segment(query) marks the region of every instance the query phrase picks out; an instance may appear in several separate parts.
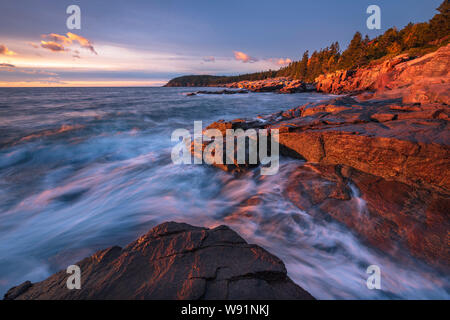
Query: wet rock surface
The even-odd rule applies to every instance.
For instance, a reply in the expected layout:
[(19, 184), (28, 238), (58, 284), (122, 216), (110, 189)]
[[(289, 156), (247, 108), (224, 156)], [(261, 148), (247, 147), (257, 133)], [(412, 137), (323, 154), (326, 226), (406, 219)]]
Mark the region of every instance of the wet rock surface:
[(434, 192), (426, 189), (418, 189), (396, 181), (388, 181), (382, 178), (345, 166), (324, 165), (310, 163), (298, 167), (294, 175), (290, 177), (285, 193), (287, 198), (299, 208), (320, 219), (327, 219), (332, 218), (342, 223), (359, 235), (372, 246), (381, 249), (387, 254), (398, 257), (397, 252), (406, 250), (410, 252), (412, 256), (418, 257), (433, 265), (447, 270), (450, 265), (446, 234), (450, 227), (448, 213), (450, 202), (448, 195)]
[[(306, 160), (309, 165), (300, 167), (290, 183), (287, 193), (292, 202), (307, 213), (331, 217), (343, 223), (373, 245), (383, 249), (393, 248), (400, 244), (410, 250), (411, 254), (437, 266), (450, 267), (448, 240), (450, 201), (450, 152), (449, 107), (444, 104), (406, 104), (400, 99), (374, 100), (364, 100), (353, 97), (345, 96), (326, 101), (308, 104), (282, 112), (247, 120), (239, 119), (229, 122), (219, 121), (207, 127), (222, 130), (243, 128), (266, 129), (270, 133), (274, 129), (279, 129), (280, 154)], [(227, 166), (227, 171), (238, 171), (247, 169), (246, 165)], [(313, 181), (321, 179), (327, 183), (315, 185)], [(356, 197), (362, 201), (356, 202)]]
[(4, 299), (314, 299), (311, 295), (294, 283), (288, 276), (282, 261), (259, 246), (246, 243), (237, 233), (225, 226), (221, 226), (211, 229), (196, 227), (183, 223), (167, 222), (153, 228), (146, 234), (122, 249), (116, 246), (100, 251), (76, 264), (81, 268), (81, 289), (68, 290), (66, 284), (69, 275), (63, 270), (41, 282), (32, 284), (28, 281), (9, 290)]

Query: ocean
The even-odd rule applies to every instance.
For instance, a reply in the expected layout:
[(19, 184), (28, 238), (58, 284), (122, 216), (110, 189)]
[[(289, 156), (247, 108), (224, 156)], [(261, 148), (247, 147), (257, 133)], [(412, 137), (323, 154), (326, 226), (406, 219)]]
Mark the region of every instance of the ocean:
[[(193, 131), (194, 121), (203, 121), (204, 126), (220, 119), (250, 118), (326, 99), (326, 95), (315, 93), (286, 94), (262, 93), (185, 96), (198, 88), (0, 88), (0, 294), (26, 280), (39, 281), (98, 250), (115, 245), (123, 246), (145, 233), (152, 227), (164, 221), (178, 221), (198, 226), (213, 227), (226, 223), (249, 242), (258, 244), (285, 261), (290, 278), (318, 299), (450, 299), (449, 278), (419, 261), (394, 257), (369, 246), (350, 230), (333, 220), (318, 220), (294, 206), (284, 194), (287, 179), (304, 161), (281, 157), (279, 174), (271, 176), (261, 176), (257, 167), (238, 177), (206, 165), (174, 165), (171, 160), (172, 141), (171, 134), (175, 129), (184, 128)], [(366, 285), (367, 267), (375, 264), (381, 267), (381, 290), (369, 290)], [(408, 253), (397, 253), (402, 257)]]

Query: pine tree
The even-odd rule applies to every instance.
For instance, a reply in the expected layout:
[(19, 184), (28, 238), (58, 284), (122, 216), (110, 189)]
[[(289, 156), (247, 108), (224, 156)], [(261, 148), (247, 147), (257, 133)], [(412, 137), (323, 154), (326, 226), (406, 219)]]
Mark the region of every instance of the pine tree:
[(308, 64), (309, 56), (309, 52), (310, 51), (306, 50), (303, 55), (301, 60), (299, 64), (299, 75), (298, 79), (305, 80), (307, 73)]
[(339, 63), (339, 68), (344, 69), (351, 69), (358, 64), (361, 56), (363, 52), (363, 47), (362, 36), (360, 32), (356, 32), (350, 43), (348, 47), (342, 54)]

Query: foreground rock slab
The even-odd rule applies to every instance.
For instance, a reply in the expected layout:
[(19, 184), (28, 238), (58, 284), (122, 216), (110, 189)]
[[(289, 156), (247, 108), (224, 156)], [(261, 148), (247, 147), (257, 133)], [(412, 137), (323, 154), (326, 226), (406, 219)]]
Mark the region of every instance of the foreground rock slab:
[(77, 263), (81, 270), (81, 290), (67, 290), (66, 282), (69, 275), (63, 270), (41, 282), (32, 284), (28, 281), (9, 290), (4, 299), (181, 299), (314, 299), (311, 295), (293, 282), (287, 275), (286, 269), (282, 261), (259, 246), (248, 243), (230, 228), (221, 226), (211, 229), (196, 227), (183, 223), (167, 222), (153, 228), (146, 234), (122, 249), (116, 246), (99, 252)]

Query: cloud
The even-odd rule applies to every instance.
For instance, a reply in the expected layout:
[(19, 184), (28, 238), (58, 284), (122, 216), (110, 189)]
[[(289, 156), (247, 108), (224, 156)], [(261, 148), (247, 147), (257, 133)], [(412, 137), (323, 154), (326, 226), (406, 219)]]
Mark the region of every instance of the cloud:
[(288, 64), (292, 62), (292, 60), (288, 58), (282, 59), (284, 58), (270, 58), (266, 60), (268, 61), (279, 66), (287, 65)]
[(81, 59), (80, 52), (78, 50), (74, 50), (73, 53), (72, 57), (74, 58)]
[(0, 55), (5, 55), (9, 56), (16, 55), (16, 53), (8, 49), (5, 45), (1, 44), (0, 45)]
[(85, 38), (81, 36), (79, 36), (70, 32), (68, 32), (67, 35), (69, 39), (71, 39), (72, 42), (75, 41), (79, 43), (81, 47), (88, 49), (92, 52), (92, 53), (97, 54), (93, 46), (88, 39)]
[(42, 70), (36, 70), (32, 69), (32, 70), (21, 69), (17, 71), (27, 74), (36, 74), (52, 76), (56, 76), (59, 74), (55, 73)]
[(207, 57), (203, 57), (203, 61), (206, 62), (215, 62), (215, 57), (213, 56), (205, 56)]
[(41, 47), (47, 49), (48, 49), (54, 52), (66, 51), (66, 50), (63, 45), (60, 44), (56, 42), (52, 41), (41, 41)]
[(288, 58), (282, 59), (284, 58), (280, 58), (276, 63), (281, 66), (282, 65), (286, 65), (292, 62), (292, 60)]
[(6, 63), (0, 63), (0, 68), (15, 68), (15, 65), (10, 64)]
[(35, 49), (39, 48), (39, 45), (35, 43), (31, 42), (27, 42), (27, 44), (28, 44), (34, 48), (37, 48)]
[(32, 74), (53, 76), (57, 76), (59, 74), (52, 72), (50, 72), (42, 70), (30, 69), (19, 68), (12, 64), (4, 63), (0, 63), (0, 71), (15, 72), (27, 74)]
[(38, 79), (41, 83), (46, 84), (52, 85), (53, 84), (66, 84), (62, 80), (57, 77), (47, 77), (49, 78)]
[(66, 46), (70, 46), (75, 43), (77, 43), (83, 48), (87, 49), (93, 53), (97, 55), (97, 53), (94, 48), (91, 42), (86, 38), (70, 32), (67, 32), (66, 36), (53, 33), (47, 34), (42, 35), (42, 37), (50, 41), (41, 40), (41, 46), (52, 51), (58, 51), (71, 50), (64, 47)]
[(47, 35), (42, 35), (42, 37), (51, 41), (59, 43), (65, 45), (69, 45), (73, 42), (69, 38), (63, 35), (55, 34), (56, 33), (52, 33)]
[(234, 51), (234, 55), (236, 60), (241, 61), (245, 63), (253, 63), (258, 61), (259, 60), (255, 58), (248, 55), (248, 54), (238, 51)]

